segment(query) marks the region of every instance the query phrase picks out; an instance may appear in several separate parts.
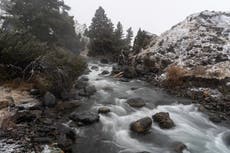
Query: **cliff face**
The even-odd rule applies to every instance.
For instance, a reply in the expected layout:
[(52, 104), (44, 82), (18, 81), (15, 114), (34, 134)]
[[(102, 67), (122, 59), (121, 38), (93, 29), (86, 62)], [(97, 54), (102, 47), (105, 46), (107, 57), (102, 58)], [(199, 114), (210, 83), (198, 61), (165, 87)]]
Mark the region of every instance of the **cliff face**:
[(215, 78), (221, 78), (230, 77), (230, 13), (205, 11), (200, 13), (194, 14), (188, 17), (180, 23), (174, 26), (169, 30), (164, 33), (152, 41), (147, 49), (143, 50), (139, 54), (131, 56), (132, 64), (139, 69), (142, 69), (146, 71), (156, 71), (160, 73), (164, 73), (165, 68), (172, 64), (179, 65), (190, 71), (202, 71), (202, 77)]

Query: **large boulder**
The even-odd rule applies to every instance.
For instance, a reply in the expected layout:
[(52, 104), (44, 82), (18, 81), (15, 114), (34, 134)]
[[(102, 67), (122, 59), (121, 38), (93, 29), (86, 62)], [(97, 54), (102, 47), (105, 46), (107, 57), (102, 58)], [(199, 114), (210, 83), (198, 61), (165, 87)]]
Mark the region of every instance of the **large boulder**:
[(130, 129), (135, 132), (138, 133), (144, 133), (148, 132), (151, 128), (152, 124), (152, 119), (150, 117), (146, 117), (144, 118), (143, 118), (131, 123), (130, 125)]
[(48, 92), (46, 92), (44, 96), (44, 100), (43, 98), (44, 102), (43, 100), (44, 103), (43, 103), (45, 107), (54, 107), (56, 104), (56, 98), (52, 93)]
[(76, 122), (80, 125), (89, 125), (99, 121), (99, 115), (97, 113), (89, 112), (85, 112), (79, 113), (75, 112), (70, 115), (70, 119)]
[(131, 98), (127, 100), (127, 105), (128, 103), (131, 107), (140, 108), (144, 106), (145, 106), (145, 101), (141, 98), (137, 97), (139, 98)]
[(165, 112), (161, 112), (159, 113), (155, 113), (157, 114), (153, 115), (153, 119), (155, 123), (156, 122), (159, 124), (160, 128), (165, 129), (169, 129), (174, 127), (175, 125), (173, 121), (170, 117), (169, 113)]

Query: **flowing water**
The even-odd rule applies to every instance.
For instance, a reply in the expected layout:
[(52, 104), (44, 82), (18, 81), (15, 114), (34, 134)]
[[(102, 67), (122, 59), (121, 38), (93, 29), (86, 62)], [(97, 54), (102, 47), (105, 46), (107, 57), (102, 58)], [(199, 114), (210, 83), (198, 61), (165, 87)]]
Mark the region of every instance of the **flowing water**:
[[(75, 152), (84, 153), (138, 153), (142, 152), (157, 153), (173, 153), (173, 144), (176, 142), (181, 142), (187, 145), (189, 151), (184, 151), (184, 153), (230, 153), (230, 148), (224, 141), (224, 136), (230, 133), (228, 128), (214, 124), (208, 120), (208, 117), (197, 110), (197, 106), (191, 104), (189, 100), (172, 96), (164, 92), (158, 88), (153, 87), (147, 83), (139, 80), (134, 80), (130, 82), (121, 82), (109, 76), (103, 76), (99, 74), (104, 70), (112, 71), (112, 65), (105, 65), (96, 63), (89, 63), (89, 69), (92, 66), (99, 66), (99, 71), (93, 70), (87, 75), (90, 84), (95, 85), (97, 89), (97, 93), (90, 98), (85, 100), (85, 105), (77, 111), (95, 111), (102, 106), (105, 106), (111, 109), (110, 113), (106, 115), (100, 115), (100, 122), (89, 126), (77, 128), (76, 131), (78, 133), (79, 137), (75, 146), (74, 147)], [(130, 123), (146, 116), (150, 117), (158, 112), (169, 112), (172, 119), (176, 124), (175, 128), (168, 130), (161, 130), (157, 124), (153, 123), (150, 133), (144, 135), (132, 133), (129, 128)], [(146, 100), (146, 105), (144, 108), (136, 109), (132, 108), (125, 103), (127, 99), (134, 97), (141, 97)], [(131, 88), (136, 88), (136, 90), (132, 90)]]

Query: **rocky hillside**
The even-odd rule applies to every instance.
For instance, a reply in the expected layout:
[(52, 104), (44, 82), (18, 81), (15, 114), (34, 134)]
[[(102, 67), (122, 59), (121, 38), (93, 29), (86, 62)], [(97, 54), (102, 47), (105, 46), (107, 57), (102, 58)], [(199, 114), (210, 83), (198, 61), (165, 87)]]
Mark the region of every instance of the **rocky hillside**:
[(153, 40), (147, 49), (144, 50), (137, 55), (130, 57), (134, 65), (139, 69), (143, 69), (146, 71), (157, 71), (157, 70), (161, 72), (171, 64), (180, 65), (189, 70), (196, 72), (196, 74), (202, 73), (202, 77), (221, 78), (230, 77), (230, 13), (219, 12), (209, 11), (203, 11), (203, 12), (191, 15), (184, 20), (180, 23), (172, 27), (172, 28)]
[(148, 47), (137, 54), (129, 54), (129, 63), (131, 67), (129, 71), (123, 70), (124, 76), (128, 76), (131, 74), (152, 82), (160, 86), (166, 87), (169, 91), (182, 96), (187, 96), (199, 101), (202, 107), (201, 111), (209, 110), (211, 120), (218, 122), (222, 119), (230, 119), (230, 38), (230, 13), (207, 11), (203, 11), (203, 12), (191, 15), (180, 23), (174, 26), (169, 30), (157, 37), (155, 35)]

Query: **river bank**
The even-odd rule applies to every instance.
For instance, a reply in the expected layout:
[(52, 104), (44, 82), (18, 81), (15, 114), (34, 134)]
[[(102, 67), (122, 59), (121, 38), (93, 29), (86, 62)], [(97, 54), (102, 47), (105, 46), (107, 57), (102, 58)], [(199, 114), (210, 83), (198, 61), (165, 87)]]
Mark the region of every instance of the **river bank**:
[[(229, 153), (229, 147), (228, 143), (229, 129), (223, 124), (215, 124), (210, 122), (207, 115), (199, 111), (199, 105), (193, 104), (191, 100), (177, 97), (169, 94), (160, 88), (155, 87), (148, 83), (137, 79), (129, 80), (125, 80), (111, 77), (111, 73), (113, 65), (109, 64), (103, 64), (97, 61), (90, 61), (88, 65), (89, 69), (89, 73), (82, 76), (76, 81), (74, 89), (68, 95), (65, 100), (58, 100), (55, 107), (49, 108), (43, 105), (44, 101), (40, 99), (40, 105), (25, 107), (17, 107), (21, 105), (16, 104), (16, 108), (8, 111), (10, 112), (15, 111), (16, 115), (13, 115), (14, 127), (7, 130), (5, 134), (1, 136), (2, 144), (9, 147), (14, 152), (48, 152), (55, 149), (57, 153), (61, 153), (61, 149), (66, 152), (81, 153), (89, 153), (93, 152), (100, 153), (108, 152), (113, 153), (132, 153), (147, 152), (176, 153), (175, 148), (178, 147), (178, 143), (186, 145), (186, 151), (192, 153), (208, 152), (209, 153)], [(160, 112), (168, 112), (175, 125), (172, 129), (161, 129), (159, 125), (153, 120), (148, 132), (144, 134), (137, 134), (130, 130), (130, 124), (144, 117), (152, 118), (152, 116)], [(144, 102), (137, 107), (133, 107), (126, 101), (133, 98), (141, 98)], [(5, 146), (1, 152), (11, 152)], [(31, 96), (31, 92), (26, 91), (26, 94)], [(36, 100), (35, 95), (33, 95), (34, 100)]]

